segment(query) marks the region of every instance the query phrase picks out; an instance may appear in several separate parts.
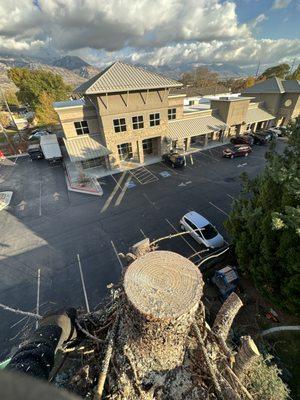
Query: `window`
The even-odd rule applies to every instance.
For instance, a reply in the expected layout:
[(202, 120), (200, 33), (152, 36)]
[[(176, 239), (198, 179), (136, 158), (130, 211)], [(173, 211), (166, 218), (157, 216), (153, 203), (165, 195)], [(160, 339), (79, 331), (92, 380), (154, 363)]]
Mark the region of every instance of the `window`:
[(150, 114), (150, 125), (151, 127), (155, 126), (160, 125), (160, 114), (158, 113), (154, 113), (156, 114)]
[(199, 228), (196, 228), (198, 227), (189, 220), (185, 218), (185, 222), (189, 225), (192, 230), (199, 230)]
[(176, 119), (176, 108), (171, 108), (173, 109), (168, 109), (168, 120), (171, 120)]
[(208, 240), (213, 238), (218, 235), (218, 233), (216, 229), (210, 224), (207, 225), (203, 227), (205, 228), (202, 228), (202, 233), (204, 237), (204, 238)]
[(152, 139), (145, 139), (145, 141), (144, 139), (142, 143), (143, 147), (143, 150), (144, 154), (152, 154), (153, 152), (153, 148)]
[(193, 100), (189, 100), (189, 104), (187, 105), (191, 106), (195, 104), (195, 101)]
[(94, 158), (92, 159), (81, 161), (81, 165), (83, 169), (93, 168), (96, 167), (100, 166), (104, 164), (104, 160), (101, 158)]
[(142, 129), (144, 128), (144, 124), (143, 117), (141, 114), (140, 116), (136, 116), (132, 117), (132, 121), (133, 127), (134, 130), (138, 129)]
[(114, 119), (113, 121), (114, 129), (116, 133), (126, 131), (126, 123), (125, 118), (122, 118), (118, 119)]
[(78, 122), (74, 122), (74, 124), (76, 131), (77, 135), (88, 134), (89, 134), (89, 130), (87, 121), (80, 121)]
[(124, 161), (133, 158), (132, 147), (131, 143), (125, 143), (118, 145), (118, 153), (121, 161)]

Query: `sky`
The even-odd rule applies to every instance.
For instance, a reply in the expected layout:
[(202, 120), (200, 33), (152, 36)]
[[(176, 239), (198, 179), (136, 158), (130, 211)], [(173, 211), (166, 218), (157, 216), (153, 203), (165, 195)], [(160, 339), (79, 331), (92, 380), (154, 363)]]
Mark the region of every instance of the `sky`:
[(296, 65), (300, 63), (300, 0), (237, 0), (233, 1), (213, 0), (11, 0), (0, 0), (0, 52), (37, 56), (42, 56), (49, 53), (55, 56), (70, 54), (79, 56), (88, 62), (99, 67), (105, 66), (118, 59), (141, 64), (148, 64), (154, 67), (171, 66), (175, 68), (181, 65), (191, 66), (228, 63), (254, 72), (259, 62), (263, 67), (284, 62)]

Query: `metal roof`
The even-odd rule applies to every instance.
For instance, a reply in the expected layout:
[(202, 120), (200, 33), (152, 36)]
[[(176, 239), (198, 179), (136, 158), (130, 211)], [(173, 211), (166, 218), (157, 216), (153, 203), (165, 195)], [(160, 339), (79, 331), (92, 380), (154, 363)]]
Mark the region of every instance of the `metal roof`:
[(106, 156), (112, 152), (100, 143), (100, 135), (92, 135), (94, 136), (86, 135), (81, 135), (75, 138), (67, 139), (64, 138), (64, 143), (71, 161), (74, 162), (87, 160), (91, 159)]
[(275, 119), (275, 116), (260, 108), (251, 108), (247, 110), (245, 121), (247, 124), (257, 122), (265, 121)]
[(251, 87), (244, 90), (243, 93), (248, 94), (271, 93), (300, 93), (300, 81), (294, 80), (285, 80), (275, 77), (274, 77), (265, 81), (258, 83)]
[(169, 136), (173, 139), (182, 139), (188, 137), (195, 136), (221, 130), (226, 128), (226, 124), (219, 119), (211, 115), (212, 116), (200, 116), (193, 118), (187, 118), (180, 120), (169, 121)]
[(296, 80), (286, 80), (282, 82), (286, 93), (300, 93), (300, 81)]
[(123, 62), (117, 61), (100, 73), (88, 81), (79, 86), (74, 92), (85, 94), (110, 93), (126, 91), (142, 90), (177, 87), (181, 87), (182, 84), (174, 80), (154, 72), (151, 72), (139, 67), (127, 64)]
[(79, 99), (77, 100), (70, 100), (66, 101), (54, 102), (53, 105), (54, 109), (61, 108), (70, 108), (74, 107), (83, 106), (85, 105), (85, 103), (84, 99)]
[(194, 223), (197, 227), (198, 228), (202, 228), (210, 223), (207, 219), (200, 214), (194, 211), (191, 211), (184, 215), (184, 218), (186, 218), (190, 221)]
[(284, 93), (285, 91), (282, 82), (283, 80), (279, 78), (275, 77), (269, 79), (262, 82), (260, 82), (251, 87), (244, 90), (243, 93), (249, 94), (260, 93)]

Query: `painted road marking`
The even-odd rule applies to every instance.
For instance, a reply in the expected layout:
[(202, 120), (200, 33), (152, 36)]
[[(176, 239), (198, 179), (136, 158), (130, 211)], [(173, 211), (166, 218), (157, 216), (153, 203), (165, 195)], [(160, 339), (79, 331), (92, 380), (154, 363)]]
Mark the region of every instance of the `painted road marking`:
[(210, 155), (204, 153), (204, 152), (201, 151), (197, 153), (197, 154), (205, 156), (208, 158), (210, 158), (218, 162), (221, 160), (219, 159), (218, 159)]
[(233, 196), (227, 193), (226, 195), (233, 200), (235, 199)]
[(121, 267), (122, 270), (123, 268), (123, 264), (120, 258), (115, 246), (113, 241), (111, 241), (111, 244), (112, 246), (116, 256)]
[(112, 201), (112, 200), (119, 188), (122, 190), (122, 187), (120, 186), (125, 177), (126, 173), (126, 170), (121, 176), (119, 180), (120, 181), (116, 181), (116, 180), (111, 174), (111, 176), (116, 183), (116, 184), (108, 199), (106, 201), (100, 212), (101, 213), (105, 212), (106, 210), (109, 206)]
[(119, 206), (124, 196), (127, 189), (131, 179), (131, 178), (130, 174), (127, 178), (127, 179), (124, 186), (115, 203), (115, 206)]
[(145, 167), (140, 167), (129, 171), (132, 176), (142, 185), (149, 183), (154, 182), (159, 180), (159, 178), (155, 175), (148, 169)]
[(83, 275), (82, 269), (81, 262), (79, 254), (77, 254), (78, 265), (81, 279), (82, 286), (84, 294), (84, 295), (86, 306), (87, 311), (89, 314), (90, 310), (87, 295), (85, 284), (84, 280)]
[(141, 228), (140, 231), (145, 239), (147, 238), (147, 237)]
[[(40, 305), (40, 269), (38, 269), (37, 282), (37, 293), (36, 310), (36, 314), (39, 315)], [(37, 319), (36, 324), (36, 329), (38, 329), (39, 324)]]
[(39, 204), (39, 216), (43, 215), (42, 214), (42, 182), (40, 179), (40, 189)]
[[(194, 253), (197, 253), (197, 250), (183, 237), (185, 236), (180, 236), (181, 239), (192, 249)], [(168, 224), (172, 227), (175, 232), (180, 233), (168, 219), (165, 219)], [(199, 254), (198, 257), (200, 260), (201, 261), (202, 259)]]
[(171, 176), (171, 174), (167, 171), (163, 171), (158, 174), (165, 178)]
[(210, 202), (208, 203), (210, 204), (224, 214), (224, 215), (228, 216), (230, 215), (223, 210), (215, 205), (214, 203)]
[(143, 193), (143, 195), (150, 204), (157, 210), (160, 209), (156, 207), (155, 202), (151, 201), (149, 197), (148, 197), (146, 193)]
[(174, 174), (179, 175), (184, 175), (180, 173), (176, 171), (175, 172), (175, 168), (172, 168), (165, 164), (166, 163), (160, 162), (159, 163), (161, 164), (166, 168), (172, 171)]

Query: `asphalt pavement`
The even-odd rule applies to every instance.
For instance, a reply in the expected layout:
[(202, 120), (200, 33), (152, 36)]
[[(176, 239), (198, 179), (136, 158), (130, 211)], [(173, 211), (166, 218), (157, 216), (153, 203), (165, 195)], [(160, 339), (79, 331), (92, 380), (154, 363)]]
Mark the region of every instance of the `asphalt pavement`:
[[(107, 284), (118, 281), (123, 267), (117, 253), (126, 253), (131, 245), (147, 236), (153, 240), (179, 232), (179, 220), (186, 212), (194, 210), (202, 214), (216, 226), (226, 239), (230, 241), (223, 224), (229, 214), (233, 199), (238, 195), (241, 186), (240, 173), (247, 172), (252, 178), (264, 167), (266, 147), (255, 146), (252, 154), (247, 157), (225, 160), (221, 156), (223, 146), (211, 149), (199, 152), (187, 157), (187, 166), (183, 169), (173, 169), (163, 163), (153, 164), (137, 171), (129, 171), (99, 179), (104, 195), (100, 197), (67, 191), (63, 166), (50, 167), (45, 160), (32, 162), (25, 156), (0, 163), (0, 191), (13, 190), (13, 195), (10, 207), (0, 213), (0, 265), (1, 271), (0, 302), (15, 308), (35, 312), (37, 304), (38, 269), (41, 273), (39, 306), (41, 314), (53, 308), (71, 306), (93, 310), (99, 306), (108, 293)], [(6, 311), (0, 311), (1, 326), (0, 339), (0, 360), (9, 354), (12, 347), (18, 344), (22, 337), (33, 325), (33, 321)], [(206, 250), (188, 236), (165, 240), (159, 243), (159, 248), (177, 252), (199, 263), (206, 255), (206, 251), (194, 257), (191, 255)], [(280, 152), (284, 147), (284, 142), (281, 138), (276, 145)]]

